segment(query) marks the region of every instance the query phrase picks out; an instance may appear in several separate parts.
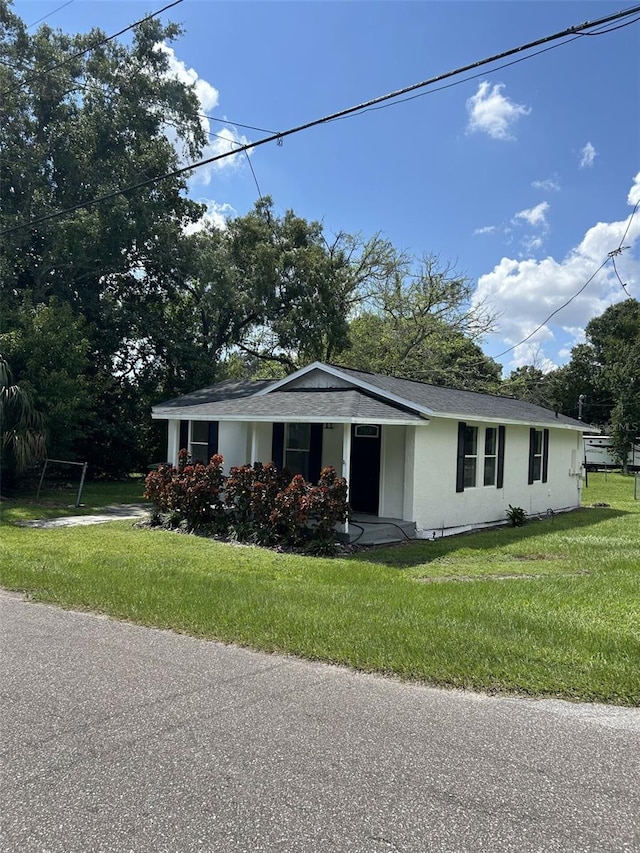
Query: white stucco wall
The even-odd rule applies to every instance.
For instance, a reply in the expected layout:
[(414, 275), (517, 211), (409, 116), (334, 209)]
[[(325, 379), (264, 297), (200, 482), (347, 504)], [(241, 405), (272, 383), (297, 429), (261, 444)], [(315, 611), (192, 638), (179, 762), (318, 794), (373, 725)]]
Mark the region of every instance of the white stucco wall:
[(224, 469), (227, 473), (231, 467), (247, 464), (251, 451), (249, 432), (249, 424), (240, 422), (229, 422), (219, 421), (218, 451), (224, 458)]
[(249, 425), (248, 437), (249, 445), (249, 454), (246, 460), (249, 464), (259, 461), (264, 463), (272, 461), (272, 423), (256, 422)]
[(477, 486), (456, 493), (457, 420), (433, 419), (427, 430), (416, 430), (414, 519), (419, 529), (430, 530), (488, 523), (505, 520), (508, 504), (521, 507), (529, 514), (543, 513), (550, 509), (557, 511), (580, 506), (580, 482), (577, 470), (571, 472), (572, 462), (576, 466), (582, 439), (579, 433), (572, 430), (550, 429), (548, 473), (548, 483), (538, 481), (528, 485), (529, 426), (506, 425), (503, 488), (482, 485), (484, 434), (485, 427), (497, 425), (467, 420), (468, 425), (478, 427), (478, 454)]
[(379, 515), (390, 518), (402, 518), (404, 505), (405, 455), (405, 439), (406, 427), (395, 425), (383, 425), (382, 429)]
[(323, 428), (322, 437), (322, 447), (321, 468), (332, 466), (340, 477), (342, 474), (343, 440), (343, 424), (335, 424), (332, 429)]

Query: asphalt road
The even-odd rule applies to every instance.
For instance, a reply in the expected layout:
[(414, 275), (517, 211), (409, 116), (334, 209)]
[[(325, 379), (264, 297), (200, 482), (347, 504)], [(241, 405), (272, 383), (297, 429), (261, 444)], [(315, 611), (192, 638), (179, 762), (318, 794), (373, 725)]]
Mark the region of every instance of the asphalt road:
[(233, 853), (248, 851), (376, 853), (455, 851), (564, 851), (640, 851), (640, 710), (443, 691), (350, 672), (346, 669), (254, 652), (24, 601), (17, 596), (0, 592), (0, 850), (41, 853), (103, 851)]

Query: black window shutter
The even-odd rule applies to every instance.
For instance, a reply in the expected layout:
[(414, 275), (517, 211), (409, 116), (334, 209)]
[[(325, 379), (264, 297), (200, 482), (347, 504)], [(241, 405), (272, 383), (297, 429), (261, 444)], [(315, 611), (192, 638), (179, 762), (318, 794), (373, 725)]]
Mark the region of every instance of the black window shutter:
[(181, 420), (180, 423), (179, 448), (179, 450), (188, 449), (188, 445), (189, 423), (187, 420)]
[(464, 462), (465, 456), (464, 452), (465, 448), (465, 437), (466, 423), (462, 422), (458, 422), (458, 429), (457, 454), (456, 479), (456, 492), (464, 492)]
[(219, 426), (217, 421), (213, 421), (208, 423), (208, 462), (213, 455), (217, 454), (218, 450), (218, 444)]
[(548, 468), (549, 446), (549, 429), (544, 429), (543, 436), (543, 444), (542, 467), (542, 482), (547, 482), (548, 478)]
[(309, 473), (309, 481), (313, 484), (317, 484), (320, 477), (321, 468), (322, 452), (323, 423), (312, 423), (310, 431)]
[(534, 480), (534, 459), (536, 440), (536, 428), (530, 428), (529, 462), (528, 465), (528, 484), (533, 484)]
[(284, 451), (284, 423), (273, 423), (272, 428), (272, 450), (271, 455), (274, 465), (279, 469), (283, 469)]
[(505, 440), (505, 426), (498, 426), (498, 438), (497, 461), (497, 475), (496, 488), (503, 488), (504, 474), (504, 462)]

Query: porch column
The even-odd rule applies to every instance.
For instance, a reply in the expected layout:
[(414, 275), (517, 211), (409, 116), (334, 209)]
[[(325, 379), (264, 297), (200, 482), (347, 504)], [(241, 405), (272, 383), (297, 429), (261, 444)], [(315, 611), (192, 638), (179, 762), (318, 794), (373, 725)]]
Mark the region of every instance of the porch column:
[(177, 467), (178, 461), (180, 426), (180, 421), (176, 419), (170, 419), (168, 422), (168, 433), (167, 462)]
[(259, 461), (258, 432), (256, 428), (256, 423), (252, 422), (250, 427), (251, 447), (251, 457), (249, 462), (252, 466), (256, 461)]
[[(343, 423), (343, 430), (342, 471), (342, 476), (347, 480), (347, 502), (349, 499), (349, 494), (350, 486), (349, 482), (350, 474), (351, 446), (351, 423)], [(348, 518), (344, 525), (344, 532), (349, 533), (349, 523)]]

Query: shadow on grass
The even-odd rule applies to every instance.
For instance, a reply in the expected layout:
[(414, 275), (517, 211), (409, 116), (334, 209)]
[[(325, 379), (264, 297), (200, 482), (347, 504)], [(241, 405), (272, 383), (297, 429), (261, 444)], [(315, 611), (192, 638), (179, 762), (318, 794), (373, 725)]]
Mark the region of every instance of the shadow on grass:
[[(517, 528), (506, 526), (459, 534), (433, 540), (414, 540), (387, 547), (366, 549), (343, 558), (347, 561), (373, 563), (395, 568), (412, 568), (460, 552), (489, 552), (528, 540), (534, 540), (556, 532), (578, 530), (590, 527), (604, 521), (629, 515), (627, 511), (610, 508), (583, 508), (548, 519), (536, 519), (521, 527)], [(542, 545), (540, 550), (545, 551), (546, 547)]]

